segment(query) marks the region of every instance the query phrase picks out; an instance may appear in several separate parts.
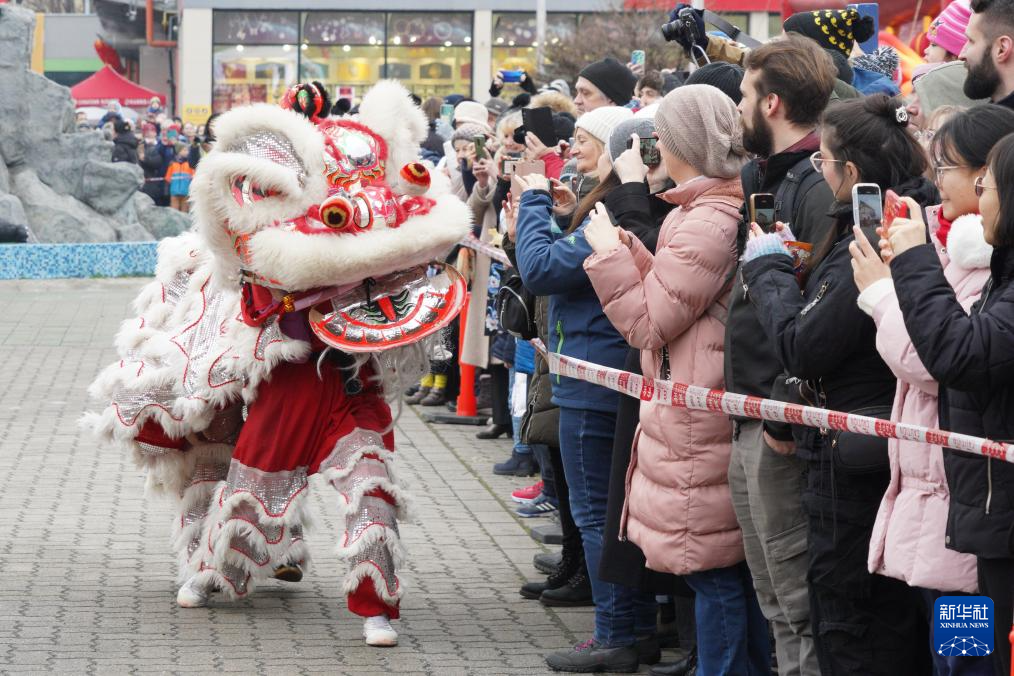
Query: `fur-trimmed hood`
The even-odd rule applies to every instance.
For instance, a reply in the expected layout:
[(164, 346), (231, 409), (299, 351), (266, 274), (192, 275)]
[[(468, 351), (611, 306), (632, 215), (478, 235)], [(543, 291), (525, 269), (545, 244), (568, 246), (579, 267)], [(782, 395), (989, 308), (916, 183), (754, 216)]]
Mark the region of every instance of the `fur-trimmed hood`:
[(217, 144), (199, 165), (190, 192), (200, 236), (215, 259), (216, 283), (235, 284), (242, 269), (252, 273), (262, 284), (290, 291), (352, 283), (439, 259), (466, 234), (472, 218), (469, 210), (450, 190), (449, 182), (430, 167), (430, 184), (424, 195), (415, 194), (401, 176), (401, 168), (418, 160), (418, 145), (426, 136), (426, 120), (403, 86), (393, 81), (381, 81), (367, 93), (361, 105), (358, 123), (380, 138), (387, 149), (381, 177), (370, 177), (370, 184), (390, 188), (389, 197), (379, 204), (399, 214), (398, 222), (371, 216), (372, 227), (355, 232), (319, 227), (313, 232), (301, 231), (296, 224), (303, 218), (320, 226), (320, 205), (340, 191), (356, 209), (369, 210), (362, 199), (363, 180), (329, 181), (326, 154), (335, 147), (316, 126), (299, 114), (266, 104), (233, 109), (216, 121)]

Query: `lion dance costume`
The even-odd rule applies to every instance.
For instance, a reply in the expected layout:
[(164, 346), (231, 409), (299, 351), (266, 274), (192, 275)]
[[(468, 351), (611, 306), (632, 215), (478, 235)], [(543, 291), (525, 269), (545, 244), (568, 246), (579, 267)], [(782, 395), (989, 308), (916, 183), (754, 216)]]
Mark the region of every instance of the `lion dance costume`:
[(160, 244), (156, 280), (144, 288), (134, 303), (138, 316), (123, 323), (116, 342), (121, 359), (101, 372), (90, 392), (109, 405), (84, 419), (103, 442), (129, 449), (147, 473), (148, 488), (178, 497), (173, 542), (179, 560), (180, 606), (206, 606), (210, 592), (220, 591), (228, 598), (245, 597), (263, 578), (299, 579), (309, 558), (302, 531), (307, 520), (308, 478), (317, 473), (336, 489), (344, 532), (338, 535), (338, 552), (350, 565), (342, 586), (351, 611), (370, 619), (379, 618), (396, 640), (386, 618), (397, 618), (403, 590), (397, 575), (403, 559), (397, 521), (407, 517), (407, 496), (396, 479), (392, 413), (388, 403), (425, 370), (428, 341), (461, 310), (465, 283), (454, 269), (435, 262), (468, 232), (469, 212), (443, 179), (416, 161), (419, 143), (426, 135), (426, 119), (399, 83), (381, 81), (363, 99), (358, 120), (329, 120), (265, 104), (236, 109), (221, 116), (215, 124), (217, 145), (200, 163), (192, 185), (194, 230)]

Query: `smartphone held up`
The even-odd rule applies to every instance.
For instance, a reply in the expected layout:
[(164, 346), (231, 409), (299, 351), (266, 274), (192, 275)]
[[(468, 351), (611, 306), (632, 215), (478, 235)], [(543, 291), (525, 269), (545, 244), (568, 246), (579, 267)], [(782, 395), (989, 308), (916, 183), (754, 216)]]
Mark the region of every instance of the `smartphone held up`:
[(884, 208), (879, 186), (871, 183), (860, 183), (852, 187), (853, 218), (856, 224), (863, 228), (879, 228), (884, 222)]

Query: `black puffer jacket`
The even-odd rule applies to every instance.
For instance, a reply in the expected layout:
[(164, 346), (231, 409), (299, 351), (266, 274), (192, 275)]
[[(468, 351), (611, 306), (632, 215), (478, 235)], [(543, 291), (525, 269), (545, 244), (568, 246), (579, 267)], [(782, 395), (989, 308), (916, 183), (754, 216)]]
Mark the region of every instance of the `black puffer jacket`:
[(138, 155), (137, 150), (138, 144), (138, 140), (134, 132), (126, 132), (117, 134), (113, 141), (114, 145), (111, 160), (113, 162), (125, 162), (134, 164), (138, 164)]
[[(848, 246), (853, 239), (852, 228), (854, 221), (851, 204), (834, 203), (827, 215), (835, 232), (841, 233), (830, 251), (809, 275), (801, 296), (788, 256), (762, 256), (742, 266), (742, 281), (766, 335), (771, 342), (777, 368), (783, 368), (788, 375), (807, 382), (802, 393), (798, 385), (791, 389), (780, 382), (773, 390), (773, 398), (811, 404), (846, 412), (874, 406), (889, 407), (893, 401), (896, 380), (878, 353), (875, 346), (876, 328), (874, 322), (857, 307), (858, 290), (855, 285)], [(936, 204), (939, 196), (933, 184), (919, 176), (894, 187), (895, 193), (913, 198), (921, 205)], [(803, 456), (814, 446), (816, 430), (812, 428), (794, 427), (791, 432)], [(787, 438), (775, 424), (764, 428), (779, 438)], [(870, 229), (866, 236), (875, 243), (880, 237)], [(816, 254), (823, 242), (818, 240), (813, 248)]]
[[(802, 295), (794, 273), (791, 257), (783, 255), (762, 256), (745, 264), (743, 270), (748, 293), (767, 336), (771, 339), (778, 367), (802, 381), (809, 392), (822, 392), (826, 399), (817, 400), (813, 394), (792, 398), (796, 401), (847, 412), (873, 406), (891, 406), (897, 381), (876, 350), (876, 325), (857, 305), (858, 290), (854, 283), (849, 246), (854, 237), (849, 226), (827, 255), (810, 275)], [(794, 426), (793, 433), (801, 458), (814, 459), (810, 452), (815, 448), (817, 429)], [(834, 215), (842, 222), (852, 224), (851, 205), (841, 205)], [(871, 229), (866, 236), (877, 237)]]
[[(991, 274), (980, 299), (967, 316), (944, 275), (932, 245), (922, 245), (898, 255), (891, 263), (892, 277), (910, 338), (928, 372), (940, 383), (940, 425), (942, 429), (1014, 443), (1014, 248), (995, 248), (991, 263)], [(950, 503), (945, 540), (948, 548), (986, 558), (1014, 557), (1014, 464), (948, 449), (944, 450), (944, 463), (950, 491)]]

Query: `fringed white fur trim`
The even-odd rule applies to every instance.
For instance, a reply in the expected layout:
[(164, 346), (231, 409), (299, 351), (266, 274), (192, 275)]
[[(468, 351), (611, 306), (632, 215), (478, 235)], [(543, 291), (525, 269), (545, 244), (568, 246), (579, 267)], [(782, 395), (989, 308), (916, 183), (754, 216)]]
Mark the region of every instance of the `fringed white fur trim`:
[[(271, 105), (256, 105), (232, 110), (222, 116), (216, 124), (217, 146), (200, 164), (190, 188), (199, 235), (216, 258), (216, 284), (228, 286), (235, 281), (240, 263), (230, 236), (225, 230), (226, 223), (237, 232), (252, 232), (259, 227), (305, 214), (310, 205), (320, 203), (327, 195), (327, 183), (324, 173), (324, 140), (313, 124), (298, 114)], [(239, 144), (242, 139), (259, 132), (265, 132), (287, 139), (305, 170), (300, 185), (297, 170), (240, 152)], [(232, 195), (232, 183), (239, 176), (245, 176), (267, 188), (280, 190), (282, 194), (244, 205), (238, 204)], [(278, 271), (255, 268), (258, 273), (271, 277)]]
[[(347, 572), (343, 580), (341, 591), (346, 596), (354, 592), (366, 578), (370, 578), (376, 591), (384, 602), (392, 606), (397, 606), (400, 602), (404, 595), (404, 585), (400, 575), (396, 575), (394, 580), (385, 580), (378, 568), (368, 562), (364, 562)], [(396, 585), (393, 595), (388, 587), (388, 583)]]
[(428, 214), (410, 218), (398, 228), (378, 228), (357, 234), (335, 235), (312, 235), (275, 228), (262, 229), (251, 237), (248, 244), (252, 261), (252, 268), (277, 280), (286, 289), (299, 290), (351, 283), (370, 277), (376, 277), (441, 258), (466, 235), (471, 221), (471, 213), (467, 206), (453, 195), (440, 196)]
[(375, 544), (383, 544), (386, 551), (391, 555), (395, 571), (401, 568), (404, 564), (407, 554), (397, 531), (386, 526), (376, 524), (370, 526), (354, 541), (345, 546), (340, 540), (335, 549), (336, 554), (344, 560), (348, 560), (360, 554), (365, 549)]
[(958, 217), (953, 223), (947, 238), (947, 253), (952, 263), (963, 269), (970, 270), (989, 268), (994, 247), (985, 242), (981, 215), (969, 214)]
[[(192, 552), (194, 556), (200, 557), (201, 536), (204, 531), (211, 500), (215, 493), (215, 483), (209, 482), (192, 485), (187, 488), (179, 504), (178, 512), (174, 517), (171, 545), (172, 549), (176, 555), (178, 565), (177, 574), (177, 582), (182, 585), (192, 573), (190, 566), (191, 558), (190, 546), (197, 538), (197, 548)], [(187, 524), (182, 523), (187, 514), (203, 508), (204, 512), (204, 517)]]
[(373, 86), (364, 96), (359, 108), (358, 120), (384, 139), (388, 146), (387, 174), (389, 182), (394, 183), (398, 177), (400, 168), (408, 163), (415, 161), (418, 156), (418, 146), (425, 140), (428, 127), (426, 117), (411, 99), (409, 91), (399, 82), (392, 80), (382, 80)]
[[(308, 567), (310, 563), (309, 551), (302, 536), (296, 541), (292, 541), (292, 528), (299, 525), (304, 533), (312, 526), (306, 507), (308, 486), (295, 495), (282, 516), (269, 516), (258, 501), (246, 493), (238, 493), (221, 502), (222, 491), (228, 487), (225, 481), (217, 485), (212, 497), (199, 549), (200, 555), (193, 556), (189, 563), (189, 574), (195, 574), (205, 567), (220, 569), (231, 566), (243, 571), (249, 578), (246, 594), (252, 591), (258, 581), (272, 576), (275, 567), (294, 559)], [(231, 547), (232, 537), (240, 537), (260, 561), (255, 561)], [(241, 506), (250, 506), (257, 517), (258, 524), (252, 524), (238, 517), (236, 510)], [(269, 541), (257, 525), (269, 528), (284, 527), (276, 542)], [(235, 598), (237, 594), (230, 584), (222, 589), (228, 598)]]

